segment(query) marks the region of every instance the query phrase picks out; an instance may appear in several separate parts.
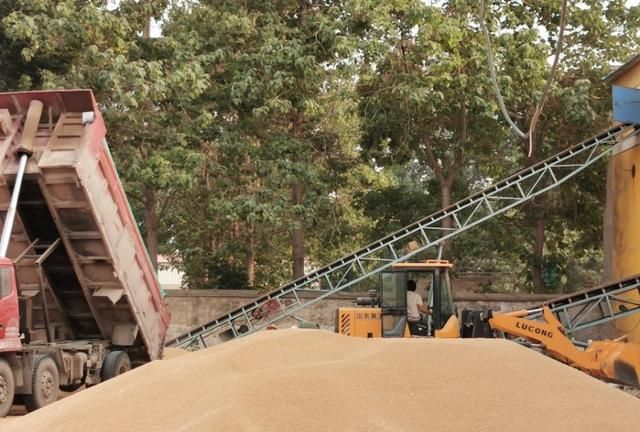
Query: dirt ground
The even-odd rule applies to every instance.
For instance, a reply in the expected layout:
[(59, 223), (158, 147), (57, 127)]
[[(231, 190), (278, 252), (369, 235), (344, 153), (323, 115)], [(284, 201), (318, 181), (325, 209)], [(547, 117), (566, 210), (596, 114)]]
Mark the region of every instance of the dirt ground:
[[(16, 419), (20, 418), (28, 413), (24, 406), (14, 406), (11, 410), (8, 416), (4, 418), (0, 418), (0, 426), (7, 424)], [(59, 400), (67, 397), (74, 393), (69, 393), (61, 392), (60, 395)], [(80, 391), (82, 390), (77, 390)]]
[[(455, 432), (544, 431), (582, 432), (599, 430), (632, 431), (640, 424), (640, 403), (637, 399), (572, 368), (514, 343), (496, 339), (356, 339), (318, 330), (292, 330), (259, 333), (205, 350), (149, 364), (28, 415), (12, 420), (2, 427), (2, 432), (46, 431), (51, 432), (111, 432), (115, 431), (204, 432), (219, 430), (234, 432), (314, 432), (341, 431), (422, 432), (432, 430)], [(111, 413), (97, 421), (93, 415), (98, 409)]]
[[(27, 410), (22, 406), (14, 406), (7, 417), (3, 418), (0, 418), (0, 426), (5, 425), (16, 419), (21, 417), (27, 414)], [(170, 348), (165, 348), (164, 352), (163, 359), (169, 359), (181, 356), (188, 352), (178, 348)], [(60, 399), (63, 399), (74, 393), (70, 393), (60, 392)], [(83, 388), (77, 390), (78, 393), (83, 390)]]
[(10, 422), (16, 418), (18, 418), (26, 414), (27, 412), (25, 408), (21, 406), (14, 406), (7, 417), (5, 418), (0, 418), (0, 426), (4, 425)]

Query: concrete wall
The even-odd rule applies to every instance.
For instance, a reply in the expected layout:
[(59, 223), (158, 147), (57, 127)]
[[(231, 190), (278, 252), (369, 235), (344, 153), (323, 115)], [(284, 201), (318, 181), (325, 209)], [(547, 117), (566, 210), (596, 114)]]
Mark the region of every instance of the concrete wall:
[[(192, 328), (205, 323), (251, 301), (257, 296), (256, 291), (246, 290), (167, 290), (167, 300), (172, 317), (172, 322), (166, 339), (170, 339)], [(552, 297), (547, 295), (499, 294), (459, 293), (454, 296), (454, 305), (460, 310), (467, 308), (479, 309), (488, 308), (498, 311), (505, 311), (521, 309), (538, 305)], [(305, 320), (319, 324), (323, 329), (334, 330), (336, 309), (343, 306), (352, 306), (356, 298), (364, 293), (339, 293), (301, 310), (298, 316)], [(286, 327), (296, 324), (295, 319), (277, 325), (280, 327)], [(311, 300), (317, 296), (313, 293), (304, 293), (304, 299)]]

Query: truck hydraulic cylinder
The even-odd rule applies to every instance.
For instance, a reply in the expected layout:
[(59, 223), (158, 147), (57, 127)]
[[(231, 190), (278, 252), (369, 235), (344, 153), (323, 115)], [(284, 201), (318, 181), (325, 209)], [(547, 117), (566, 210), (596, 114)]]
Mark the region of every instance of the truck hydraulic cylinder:
[(16, 212), (18, 200), (21, 188), (22, 182), (28, 159), (33, 154), (33, 144), (37, 131), (43, 107), (42, 102), (35, 100), (30, 103), (23, 129), (21, 140), (16, 152), (19, 157), (18, 169), (10, 203), (4, 223), (2, 234), (0, 238), (0, 257), (6, 257)]

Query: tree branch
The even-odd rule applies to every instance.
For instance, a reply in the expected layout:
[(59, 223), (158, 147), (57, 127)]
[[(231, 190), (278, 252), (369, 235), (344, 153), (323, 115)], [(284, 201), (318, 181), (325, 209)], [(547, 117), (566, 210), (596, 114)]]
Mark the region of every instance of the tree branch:
[(558, 64), (563, 42), (567, 4), (567, 0), (564, 0), (562, 6), (560, 20), (560, 25), (554, 58), (552, 66), (540, 100), (536, 108), (530, 124), (528, 136), (529, 136), (529, 150), (528, 155), (530, 158), (535, 149), (534, 134), (535, 136), (535, 129), (545, 104), (548, 92), (554, 79), (554, 77)]
[(430, 139), (423, 137), (423, 140), (425, 144), (427, 158), (438, 180), (442, 184), (444, 184), (446, 180), (445, 181), (443, 170), (439, 164), (434, 154)]
[(157, 215), (157, 217), (159, 220), (163, 217), (169, 202), (174, 198), (178, 191), (178, 189), (174, 189), (164, 201), (164, 202), (160, 210)]

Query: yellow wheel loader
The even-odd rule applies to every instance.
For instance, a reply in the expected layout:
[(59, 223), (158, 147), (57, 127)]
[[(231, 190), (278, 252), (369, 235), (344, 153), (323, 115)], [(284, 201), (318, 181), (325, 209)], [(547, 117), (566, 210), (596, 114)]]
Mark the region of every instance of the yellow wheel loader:
[[(640, 310), (640, 306), (621, 296), (630, 290), (640, 289), (636, 287), (640, 281), (635, 278), (579, 292), (553, 300), (540, 307), (504, 313), (499, 313), (488, 310), (464, 310), (459, 314), (454, 310), (449, 273), (452, 264), (445, 260), (430, 260), (420, 263), (395, 263), (390, 270), (381, 273), (379, 289), (369, 293), (368, 297), (358, 298), (354, 307), (338, 308), (336, 331), (344, 335), (369, 338), (382, 337), (484, 338), (505, 337), (539, 349), (547, 355), (605, 381), (640, 388), (640, 345), (619, 340), (591, 341), (583, 346), (570, 338), (566, 328), (578, 328), (582, 324), (599, 325), (610, 321), (618, 316), (627, 316)], [(412, 322), (408, 319), (407, 300), (407, 284), (409, 280), (415, 281), (418, 288), (417, 292), (427, 299), (429, 313), (420, 320)], [(567, 318), (567, 323), (563, 323), (559, 317)]]
[[(388, 337), (433, 336), (436, 330), (440, 330), (454, 313), (449, 272), (452, 265), (448, 260), (428, 260), (424, 262), (394, 264), (389, 271), (380, 272), (379, 290), (369, 291), (369, 296), (358, 298), (354, 307), (343, 307), (338, 309), (336, 331), (341, 334), (359, 337)], [(417, 286), (416, 292), (425, 300), (429, 313), (423, 315), (419, 320), (411, 322), (407, 315), (407, 284), (410, 280), (415, 282)]]

